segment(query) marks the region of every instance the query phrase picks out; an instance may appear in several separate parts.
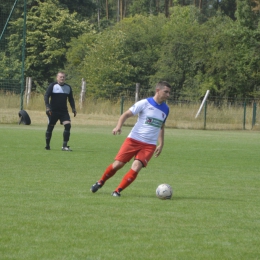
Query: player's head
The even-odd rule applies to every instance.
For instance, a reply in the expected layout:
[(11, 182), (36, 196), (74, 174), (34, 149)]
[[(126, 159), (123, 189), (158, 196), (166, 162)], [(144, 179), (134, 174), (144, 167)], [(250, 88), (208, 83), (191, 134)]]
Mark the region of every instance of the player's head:
[(160, 104), (164, 102), (169, 98), (171, 89), (171, 85), (167, 82), (165, 81), (161, 81), (156, 84), (155, 93), (155, 94), (154, 98), (156, 102)]
[(156, 87), (154, 88), (159, 89), (164, 89), (162, 88), (166, 87), (170, 89), (171, 89), (171, 85), (167, 82), (165, 81), (159, 81), (156, 85)]
[(56, 76), (57, 82), (61, 85), (63, 85), (65, 82), (65, 77), (66, 79), (65, 73), (60, 71), (60, 72), (57, 73), (57, 78)]

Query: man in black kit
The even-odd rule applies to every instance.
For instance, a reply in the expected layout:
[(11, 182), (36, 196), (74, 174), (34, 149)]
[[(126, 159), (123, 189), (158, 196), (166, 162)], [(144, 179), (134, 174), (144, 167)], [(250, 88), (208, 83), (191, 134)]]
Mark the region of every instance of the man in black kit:
[[(63, 142), (62, 151), (72, 151), (67, 144), (69, 140), (70, 135), (71, 123), (70, 117), (68, 112), (67, 101), (68, 100), (72, 109), (75, 118), (77, 113), (75, 107), (75, 103), (71, 86), (65, 83), (65, 73), (61, 72), (58, 72), (57, 77), (57, 82), (54, 82), (49, 85), (45, 94), (44, 99), (46, 107), (46, 113), (48, 117), (48, 124), (46, 134), (46, 145), (45, 149), (50, 151), (50, 142), (52, 134), (54, 127), (58, 120), (64, 125)], [(51, 98), (50, 103), (49, 100), (50, 96)]]

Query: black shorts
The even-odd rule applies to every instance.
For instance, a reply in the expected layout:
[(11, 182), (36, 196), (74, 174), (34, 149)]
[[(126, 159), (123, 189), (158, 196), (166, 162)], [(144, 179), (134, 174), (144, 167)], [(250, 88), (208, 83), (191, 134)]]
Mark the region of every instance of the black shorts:
[(62, 113), (54, 112), (53, 111), (51, 116), (47, 114), (48, 118), (48, 124), (50, 125), (54, 125), (56, 124), (58, 120), (60, 120), (60, 124), (61, 124), (65, 121), (71, 121), (70, 118), (70, 116), (68, 112)]

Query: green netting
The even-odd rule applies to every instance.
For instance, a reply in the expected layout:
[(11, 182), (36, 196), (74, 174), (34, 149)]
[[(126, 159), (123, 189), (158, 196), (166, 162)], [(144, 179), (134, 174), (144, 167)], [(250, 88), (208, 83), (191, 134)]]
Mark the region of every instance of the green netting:
[(7, 92), (21, 93), (22, 67), (22, 48), (20, 52), (16, 52), (12, 51), (14, 43), (11, 36), (15, 34), (22, 46), (23, 42), (23, 26), (14, 26), (13, 23), (19, 19), (23, 19), (24, 4), (24, 0), (5, 0), (0, 2), (0, 91), (3, 92), (9, 91)]

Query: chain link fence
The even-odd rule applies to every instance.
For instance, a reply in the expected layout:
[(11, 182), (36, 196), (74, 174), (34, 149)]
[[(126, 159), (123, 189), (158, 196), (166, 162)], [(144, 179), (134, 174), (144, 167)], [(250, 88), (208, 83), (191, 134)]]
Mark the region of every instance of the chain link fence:
[[(10, 37), (12, 33), (11, 30), (11, 23), (19, 18), (23, 18), (23, 0), (6, 0), (1, 2), (0, 9), (0, 71), (1, 69), (0, 78), (0, 91), (8, 91), (14, 93), (21, 93), (22, 57), (22, 48), (20, 53), (12, 53), (11, 49), (12, 43)], [(22, 43), (23, 35), (23, 27), (22, 27), (16, 32)]]
[[(259, 100), (241, 99), (228, 99), (216, 97), (209, 95), (207, 100), (197, 118), (195, 118), (201, 104), (203, 97), (198, 97), (186, 95), (179, 95), (172, 93), (167, 102), (170, 108), (170, 114), (167, 120), (167, 127), (176, 128), (218, 130), (260, 130), (259, 124), (260, 120), (260, 113), (258, 112)], [(115, 116), (116, 118), (130, 107), (134, 103), (139, 100), (154, 95), (154, 87), (147, 87), (134, 84), (130, 87), (121, 87), (122, 91), (115, 94), (113, 86), (101, 86), (107, 90), (106, 97), (100, 97), (92, 95), (92, 89), (97, 87), (79, 82), (78, 86), (72, 86), (77, 107), (78, 112), (85, 115), (98, 115), (106, 117), (109, 116)], [(48, 82), (40, 82), (27, 77), (26, 82), (25, 90), (23, 98), (25, 109), (29, 111), (44, 111), (45, 108), (43, 100), (43, 96), (49, 84)], [(15, 91), (11, 92), (2, 90), (0, 93), (0, 109), (10, 109), (19, 107), (19, 95)]]

